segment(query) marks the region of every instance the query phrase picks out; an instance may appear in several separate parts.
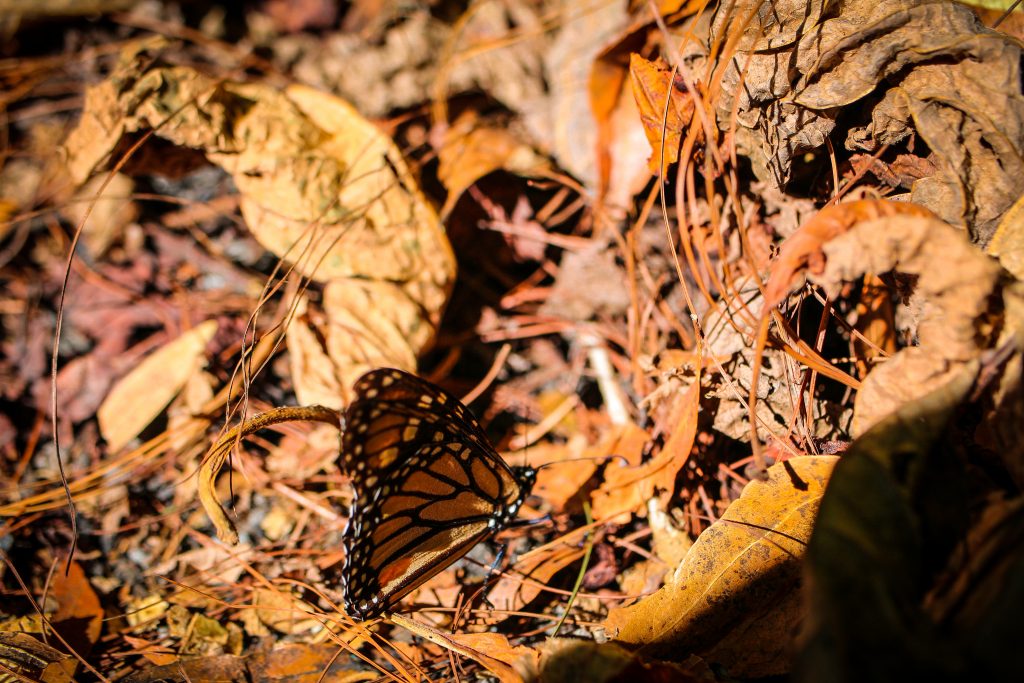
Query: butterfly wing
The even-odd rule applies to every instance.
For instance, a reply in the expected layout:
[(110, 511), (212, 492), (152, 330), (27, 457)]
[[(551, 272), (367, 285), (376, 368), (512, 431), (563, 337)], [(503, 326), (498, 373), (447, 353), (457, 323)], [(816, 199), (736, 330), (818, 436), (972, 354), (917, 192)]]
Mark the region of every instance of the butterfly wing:
[(353, 482), (355, 496), (345, 537), (346, 561), (342, 574), (346, 612), (365, 619), (392, 608), (402, 597), (458, 559), (477, 543), (507, 524), (513, 518), (528, 490), (492, 448), (478, 423), (459, 401), (436, 386), (410, 374), (389, 368), (369, 372), (355, 384), (355, 397), (346, 412), (342, 449), (342, 466)]

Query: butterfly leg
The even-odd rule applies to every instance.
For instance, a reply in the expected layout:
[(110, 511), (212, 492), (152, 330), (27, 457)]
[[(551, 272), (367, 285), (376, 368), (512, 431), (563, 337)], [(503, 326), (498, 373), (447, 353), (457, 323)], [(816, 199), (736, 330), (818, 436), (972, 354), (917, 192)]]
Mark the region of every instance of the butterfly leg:
[(498, 548), (494, 560), (488, 569), (487, 573), (480, 589), (481, 598), (484, 604), (490, 609), (496, 609), (496, 606), (489, 600), (488, 595), (489, 591), (500, 577), (502, 572), (500, 567), (508, 551), (508, 543), (502, 543)]
[(551, 523), (553, 519), (549, 512), (539, 517), (531, 519), (523, 519), (517, 518), (510, 521), (506, 528), (511, 529), (534, 526), (535, 525)]

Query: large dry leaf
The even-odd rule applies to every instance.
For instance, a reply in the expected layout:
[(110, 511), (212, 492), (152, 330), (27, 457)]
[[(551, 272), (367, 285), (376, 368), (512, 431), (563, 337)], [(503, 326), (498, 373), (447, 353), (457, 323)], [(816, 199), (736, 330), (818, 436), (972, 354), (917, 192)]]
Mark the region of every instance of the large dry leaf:
[(804, 275), (820, 275), (824, 269), (826, 260), (823, 248), (828, 242), (846, 232), (859, 223), (888, 216), (905, 215), (934, 216), (931, 212), (917, 205), (900, 202), (873, 200), (861, 200), (825, 207), (784, 241), (777, 256), (772, 263), (770, 276), (765, 288), (765, 306), (774, 306), (782, 302), (785, 296), (802, 284)]
[(718, 100), (719, 126), (729, 128), (735, 114), (737, 150), (750, 159), (757, 176), (778, 186), (786, 184), (796, 159), (805, 152), (822, 149), (840, 114), (861, 105), (871, 120), (853, 121), (845, 142), (848, 149), (874, 153), (884, 146), (911, 151), (916, 138), (924, 139), (936, 171), (912, 184), (911, 199), (949, 221), (968, 230), (973, 241), (987, 243), (1003, 215), (1024, 190), (1024, 103), (1020, 73), (1021, 47), (1012, 38), (983, 28), (969, 9), (955, 3), (918, 0), (863, 1), (835, 3), (818, 0), (743, 1), (721, 4), (715, 18), (712, 39), (746, 28), (737, 53), (720, 66), (724, 96)]
[[(967, 364), (981, 359), (989, 378), (984, 395), (985, 418), (979, 426), (977, 438), (999, 456), (1015, 481), (1024, 482), (1024, 444), (1020, 438), (1020, 426), (1024, 421), (1024, 402), (1020, 401), (1024, 360), (1024, 283), (1006, 278), (997, 263), (968, 243), (963, 234), (937, 218), (915, 212), (878, 212), (878, 218), (863, 221), (824, 237), (824, 241), (814, 240), (817, 265), (806, 269), (814, 282), (823, 285), (829, 296), (838, 296), (841, 286), (867, 273), (882, 274), (892, 271), (913, 277), (917, 345), (903, 349), (868, 373), (857, 395), (851, 432), (857, 436), (902, 406), (914, 402), (950, 380)], [(780, 284), (789, 278), (785, 266), (769, 282), (768, 291), (786, 291)]]
[[(1024, 405), (1018, 400), (1024, 356), (1024, 285), (1001, 279), (999, 265), (969, 244), (963, 234), (922, 209), (907, 204), (863, 201), (826, 208), (785, 241), (766, 288), (768, 303), (780, 302), (805, 274), (836, 297), (844, 285), (868, 274), (884, 274), (892, 271), (913, 277), (917, 346), (902, 349), (867, 375), (856, 398), (851, 433), (858, 435), (901, 406), (922, 397), (947, 381), (966, 363), (989, 354), (1006, 354), (990, 371), (997, 380), (989, 398), (991, 411), (979, 429), (978, 437), (998, 453), (1015, 479), (1024, 482), (1024, 448), (1019, 437), (1019, 426), (1024, 420)], [(1007, 241), (998, 243), (1011, 252), (1013, 228), (1007, 228)], [(1012, 224), (1015, 211), (1010, 211), (1007, 220)]]
[[(915, 294), (924, 301), (916, 331), (919, 345), (902, 350), (867, 376), (856, 399), (852, 433), (858, 435), (903, 404), (918, 399), (944, 383), (965, 363), (978, 357), (982, 351), (997, 344), (999, 329), (991, 326), (1001, 307), (993, 297), (998, 291), (999, 268), (994, 262), (969, 244), (962, 234), (932, 216), (894, 215), (859, 223), (850, 230), (825, 244), (823, 250), (826, 262), (820, 277), (812, 277), (834, 296), (842, 285), (866, 273), (882, 274), (891, 271), (916, 276)], [(1012, 334), (1013, 328), (1003, 328), (1003, 332)]]
[(631, 606), (613, 610), (604, 624), (611, 635), (624, 644), (680, 661), (693, 654), (724, 665), (732, 675), (744, 677), (772, 675), (787, 671), (791, 636), (802, 615), (798, 599), (801, 559), (812, 529), (820, 500), (837, 458), (832, 456), (800, 456), (769, 467), (767, 481), (752, 481), (719, 520), (701, 534), (663, 589)]
[(305, 315), (310, 307), (309, 298), (302, 294), (296, 308), (296, 314), (285, 333), (288, 349), (288, 359), (294, 391), (300, 405), (321, 405), (338, 408), (346, 404), (344, 398), (345, 392), (338, 374), (338, 368), (324, 346), (320, 329), (323, 324), (316, 324)]
[[(297, 385), (319, 387), (312, 396), (335, 396), (327, 404), (341, 406), (340, 394), (370, 361), (408, 369), (433, 338), (455, 274), (454, 257), (437, 214), (421, 192), (393, 141), (343, 101), (305, 87), (293, 86), (283, 91), (261, 84), (242, 84), (213, 79), (185, 67), (157, 68), (149, 65), (159, 51), (137, 44), (125, 52), (114, 76), (87, 91), (82, 121), (66, 142), (72, 176), (80, 183), (99, 167), (125, 134), (147, 130), (182, 147), (199, 150), (230, 173), (241, 194), (241, 211), (254, 236), (271, 252), (291, 262), (299, 273), (327, 284), (327, 316), (335, 321), (333, 330), (315, 329), (315, 335), (336, 339), (327, 350), (334, 377), (320, 363), (304, 365), (320, 375), (318, 379), (297, 378)], [(369, 351), (368, 346), (379, 342), (387, 345)], [(316, 355), (304, 349), (306, 359)]]
[(295, 391), (300, 404), (317, 405), (340, 409), (348, 403), (347, 393), (358, 377), (375, 367), (392, 367), (415, 370), (417, 356), (427, 339), (423, 330), (409, 330), (414, 321), (422, 319), (422, 312), (408, 292), (390, 282), (355, 279), (337, 279), (326, 284), (322, 298), (322, 309), (316, 321), (307, 312), (311, 305), (305, 297), (301, 300), (296, 317), (286, 332)]
[(217, 330), (217, 321), (208, 320), (190, 330), (149, 356), (114, 385), (97, 412), (100, 430), (111, 452), (117, 451), (134, 438), (166, 408), (192, 375), (200, 371), (205, 363), (204, 352)]

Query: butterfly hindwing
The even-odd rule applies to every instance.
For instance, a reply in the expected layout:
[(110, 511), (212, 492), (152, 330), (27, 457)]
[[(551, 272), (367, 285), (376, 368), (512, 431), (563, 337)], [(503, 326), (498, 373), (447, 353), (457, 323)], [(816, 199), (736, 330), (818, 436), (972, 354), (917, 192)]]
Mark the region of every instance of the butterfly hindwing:
[(515, 474), (491, 447), (477, 421), (457, 399), (424, 380), (398, 370), (382, 369), (369, 372), (354, 385), (355, 397), (346, 412), (341, 461), (354, 486), (355, 496), (345, 537), (346, 561), (343, 573), (343, 590), (347, 612), (365, 619), (392, 608), (397, 601), (467, 552), (471, 547), (509, 523), (528, 491), (531, 473)]

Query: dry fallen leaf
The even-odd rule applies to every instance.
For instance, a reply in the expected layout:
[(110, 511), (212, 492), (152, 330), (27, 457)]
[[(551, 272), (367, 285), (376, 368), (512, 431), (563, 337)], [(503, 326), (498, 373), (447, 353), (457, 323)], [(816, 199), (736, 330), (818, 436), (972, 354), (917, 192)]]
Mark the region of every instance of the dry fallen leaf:
[[(823, 285), (830, 295), (836, 295), (841, 285), (867, 273), (882, 274), (891, 271), (916, 276), (915, 293), (924, 303), (916, 329), (918, 346), (902, 349), (886, 362), (875, 367), (865, 379), (856, 398), (852, 434), (858, 435), (903, 404), (918, 399), (945, 382), (965, 363), (997, 343), (998, 330), (991, 323), (999, 313), (993, 306), (992, 296), (998, 291), (999, 268), (994, 262), (968, 243), (963, 234), (937, 218), (915, 213), (901, 213), (861, 222), (822, 245), (823, 267), (813, 279)], [(1016, 326), (1002, 326), (1004, 336), (1012, 335)]]
[(309, 616), (313, 610), (305, 601), (283, 589), (274, 590), (265, 588), (255, 588), (252, 595), (252, 603), (261, 622), (280, 633), (292, 635), (307, 633), (320, 627), (322, 622)]
[(218, 326), (216, 321), (208, 320), (190, 330), (149, 356), (114, 385), (97, 412), (100, 430), (111, 452), (119, 450), (134, 438), (164, 410), (193, 374), (200, 371), (205, 363), (204, 353)]
[[(587, 446), (586, 439), (582, 434), (573, 434), (566, 443), (543, 442), (529, 447), (526, 454), (530, 465), (544, 465), (537, 473), (537, 479), (532, 489), (533, 494), (541, 497), (553, 511), (562, 511), (566, 505), (594, 475), (598, 467), (598, 459), (606, 456), (599, 443), (596, 448)], [(506, 456), (507, 461), (515, 463), (514, 456)]]
[(73, 681), (72, 675), (79, 662), (75, 659), (25, 633), (0, 633), (0, 672), (11, 675), (11, 680), (52, 683), (69, 683)]
[[(119, 173), (108, 179), (106, 175), (99, 175), (93, 178), (82, 186), (74, 198), (60, 211), (68, 221), (77, 226), (84, 220), (82, 238), (92, 258), (100, 258), (112, 243), (120, 237), (125, 227), (137, 218), (139, 208), (130, 198), (134, 190), (134, 181), (125, 175)], [(102, 186), (102, 194), (97, 196)]]
[(525, 176), (532, 176), (546, 169), (548, 165), (531, 147), (523, 142), (523, 135), (508, 124), (496, 125), (481, 122), (475, 112), (467, 110), (444, 131), (444, 138), (438, 153), (439, 162), (438, 177), (445, 186), (448, 195), (441, 210), (441, 216), (447, 216), (455, 206), (462, 194), (475, 182), (491, 172), (502, 170)]
[(720, 4), (714, 18), (711, 41), (724, 40), (743, 31), (736, 50), (718, 65), (723, 95), (717, 101), (717, 119), (722, 130), (734, 127), (737, 151), (749, 159), (759, 179), (784, 188), (802, 154), (823, 150), (840, 114), (863, 107), (867, 121), (853, 121), (846, 137), (846, 148), (873, 154), (888, 146), (895, 151), (913, 151), (914, 141), (921, 138), (932, 152), (936, 173), (914, 181), (909, 198), (950, 222), (969, 230), (973, 242), (987, 243), (1003, 215), (1024, 190), (1024, 102), (1020, 74), (1021, 46), (1013, 39), (980, 25), (971, 9), (950, 1), (904, 0), (834, 4), (823, 0), (777, 0), (766, 13), (762, 0), (745, 0)]
[(604, 481), (592, 494), (593, 513), (596, 519), (609, 520), (623, 514), (636, 512), (644, 508), (649, 500), (656, 496), (670, 495), (674, 491), (676, 475), (686, 462), (692, 448), (696, 432), (700, 390), (698, 384), (693, 384), (678, 396), (669, 421), (676, 426), (657, 455), (645, 463), (639, 463), (643, 450), (650, 439), (649, 433), (630, 423), (622, 429), (616, 440), (610, 443), (606, 453), (625, 457), (629, 464), (623, 464), (620, 458), (610, 462), (605, 471)]
[(79, 563), (73, 562), (69, 565), (67, 573), (62, 571), (55, 574), (51, 588), (51, 595), (57, 602), (57, 610), (49, 616), (50, 622), (68, 644), (80, 655), (87, 657), (100, 636), (104, 612), (96, 593)]
[(517, 558), (511, 570), (504, 575), (487, 594), (488, 601), (499, 610), (515, 613), (534, 600), (557, 573), (581, 559), (584, 553), (582, 543), (585, 534), (578, 530), (569, 533), (558, 542), (549, 544), (533, 550)]
[(405, 617), (399, 614), (391, 615), (391, 621), (417, 635), (456, 653), (472, 659), (482, 665), (502, 683), (523, 683), (524, 679), (512, 665), (524, 658), (533, 660), (537, 657), (532, 649), (525, 646), (512, 647), (504, 636), (494, 633), (462, 634), (452, 634), (439, 631), (427, 625)]
[(643, 59), (640, 55), (632, 54), (630, 62), (630, 74), (633, 91), (647, 138), (653, 151), (648, 164), (652, 173), (662, 177), (670, 165), (678, 161), (684, 133), (688, 128), (694, 112), (694, 98), (686, 92), (685, 85), (679, 77), (673, 82), (671, 69), (662, 61), (653, 62)]
[(134, 44), (126, 49), (113, 76), (88, 90), (82, 120), (66, 141), (69, 168), (75, 181), (84, 182), (110, 155), (124, 135), (146, 130), (179, 146), (198, 150), (230, 173), (239, 191), (242, 216), (258, 241), (276, 255), (291, 262), (298, 273), (325, 284), (325, 307), (331, 328), (314, 332), (333, 341), (327, 350), (329, 362), (300, 366), (313, 371), (317, 379), (297, 378), (296, 385), (314, 388), (307, 398), (338, 407), (344, 404), (341, 394), (369, 364), (415, 369), (415, 357), (432, 341), (454, 279), (455, 260), (439, 219), (392, 140), (340, 99), (304, 86), (292, 86), (283, 91), (258, 83), (236, 83), (209, 77), (186, 67), (143, 67), (159, 56), (160, 42)]
[(773, 262), (770, 276), (765, 288), (765, 305), (770, 307), (778, 304), (803, 281), (797, 278), (806, 271), (811, 274), (820, 274), (826, 265), (822, 248), (828, 242), (863, 221), (874, 220), (885, 216), (904, 215), (932, 216), (931, 212), (914, 204), (877, 200), (859, 200), (841, 204), (828, 206), (819, 212), (783, 242), (778, 256)]
[(1024, 193), (1006, 214), (996, 231), (987, 250), (990, 254), (998, 258), (1001, 265), (1016, 276), (1018, 280), (1024, 280)]
[(801, 617), (797, 587), (800, 579), (801, 559), (812, 529), (818, 505), (837, 457), (831, 456), (800, 456), (771, 466), (766, 481), (753, 480), (722, 517), (701, 534), (661, 590), (629, 607), (613, 609), (604, 624), (610, 635), (621, 643), (678, 660), (695, 653), (710, 662), (728, 662), (731, 675), (750, 678), (787, 672), (792, 634)]
[[(601, 81), (600, 75), (593, 81), (596, 59), (609, 43), (618, 39), (629, 26), (630, 18), (622, 3), (597, 3), (580, 12), (572, 2), (561, 5), (557, 19), (560, 29), (543, 55), (545, 75), (549, 86), (549, 96), (537, 106), (525, 112), (524, 121), (541, 146), (556, 159), (560, 167), (569, 171), (587, 188), (602, 194), (607, 204), (620, 208), (628, 205), (633, 193), (648, 178), (646, 141), (628, 88), (625, 65), (613, 91), (606, 95), (611, 104), (600, 107), (596, 114), (594, 89)], [(615, 131), (616, 135), (602, 135), (597, 115), (604, 116), (603, 124)], [(616, 144), (614, 149), (602, 148), (601, 137)]]
[[(504, 635), (496, 633), (469, 633), (465, 634), (451, 634), (450, 641), (468, 651), (482, 654), (481, 663), (487, 666), (484, 657), (491, 659), (516, 669), (526, 663), (531, 663), (539, 660), (539, 654), (533, 649), (524, 645), (512, 646)], [(515, 681), (522, 680), (516, 675), (508, 675), (504, 669), (496, 667), (486, 667), (502, 681)]]

